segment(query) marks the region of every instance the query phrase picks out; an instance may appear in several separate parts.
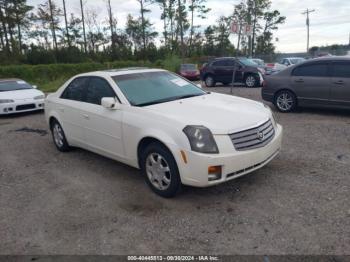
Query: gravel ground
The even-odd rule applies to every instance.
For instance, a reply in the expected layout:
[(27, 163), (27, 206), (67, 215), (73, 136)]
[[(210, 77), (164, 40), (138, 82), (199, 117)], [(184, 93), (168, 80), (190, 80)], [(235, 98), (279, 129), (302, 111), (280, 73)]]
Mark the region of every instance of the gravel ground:
[[(98, 155), (78, 149), (68, 153), (59, 153), (54, 147), (42, 113), (28, 114), (0, 118), (0, 254), (205, 254), (309, 254), (350, 255), (350, 111), (304, 109), (296, 113), (283, 114), (276, 113), (277, 120), (285, 127), (283, 149), (280, 155), (265, 167), (249, 175), (216, 187), (201, 189), (187, 187), (175, 199), (162, 199), (150, 191), (137, 170)], [(260, 101), (260, 89), (233, 88), (234, 94)], [(229, 94), (229, 88), (219, 87), (214, 90)]]

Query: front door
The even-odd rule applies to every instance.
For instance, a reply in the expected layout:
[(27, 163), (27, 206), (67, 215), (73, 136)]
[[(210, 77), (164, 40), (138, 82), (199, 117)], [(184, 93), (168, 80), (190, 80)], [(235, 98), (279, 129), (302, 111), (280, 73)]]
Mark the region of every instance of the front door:
[(335, 105), (350, 107), (350, 62), (348, 61), (335, 61), (332, 63), (331, 70), (331, 74), (332, 78), (331, 79), (332, 83), (331, 90), (331, 99), (330, 99), (332, 104)]
[(292, 72), (291, 81), (290, 85), (298, 98), (299, 103), (302, 105), (324, 105), (328, 103), (330, 98), (331, 82), (329, 71), (329, 64), (326, 62), (315, 62), (301, 65), (295, 68)]
[(124, 155), (124, 147), (122, 139), (122, 118), (123, 114), (122, 110), (113, 110), (104, 108), (101, 104), (101, 99), (104, 97), (117, 97), (114, 91), (108, 82), (104, 78), (96, 77), (90, 77), (89, 84), (86, 94), (85, 103), (81, 108), (84, 112), (85, 126), (86, 140), (91, 150), (111, 157), (121, 159)]

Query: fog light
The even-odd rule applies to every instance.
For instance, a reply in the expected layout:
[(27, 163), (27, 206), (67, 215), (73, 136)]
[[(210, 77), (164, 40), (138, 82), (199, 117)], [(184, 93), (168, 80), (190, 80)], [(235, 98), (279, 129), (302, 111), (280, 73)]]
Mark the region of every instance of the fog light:
[(8, 112), (8, 109), (6, 108), (3, 109), (4, 112)]
[(208, 180), (211, 181), (217, 180), (221, 179), (222, 175), (222, 167), (220, 166), (209, 166), (208, 169)]

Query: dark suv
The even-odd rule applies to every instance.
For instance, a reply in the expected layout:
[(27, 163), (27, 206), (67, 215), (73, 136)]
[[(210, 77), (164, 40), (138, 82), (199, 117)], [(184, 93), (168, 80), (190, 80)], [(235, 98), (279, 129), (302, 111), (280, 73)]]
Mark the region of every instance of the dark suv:
[(232, 83), (233, 73), (235, 66), (236, 68), (235, 83), (243, 83), (248, 87), (252, 87), (261, 86), (263, 81), (262, 75), (259, 70), (256, 64), (250, 60), (246, 58), (239, 58), (228, 57), (224, 58), (217, 58), (211, 61), (204, 65), (200, 71), (201, 80), (204, 81), (207, 87), (214, 87), (217, 82), (221, 82), (225, 85)]

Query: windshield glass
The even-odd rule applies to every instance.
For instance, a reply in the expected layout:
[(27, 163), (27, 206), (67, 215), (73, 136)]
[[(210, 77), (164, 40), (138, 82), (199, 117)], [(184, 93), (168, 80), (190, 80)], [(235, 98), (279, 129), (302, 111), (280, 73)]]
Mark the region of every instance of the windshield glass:
[(239, 61), (246, 66), (251, 66), (256, 67), (259, 66), (250, 59), (244, 58), (243, 58), (239, 58)]
[(123, 75), (120, 75), (112, 77), (130, 103), (135, 106), (144, 106), (177, 100), (179, 99), (192, 97), (207, 94), (204, 91), (195, 85), (169, 72), (146, 72), (144, 73), (139, 73)]
[(264, 66), (265, 65), (263, 61), (258, 59), (252, 59), (253, 62), (260, 66)]
[(33, 87), (24, 81), (19, 80), (17, 81), (8, 81), (0, 82), (0, 92), (8, 91), (21, 90), (28, 89), (32, 89)]
[(181, 66), (181, 70), (197, 70), (197, 66), (194, 64), (182, 64)]
[(306, 60), (303, 58), (291, 58), (290, 60), (292, 64), (298, 64)]

